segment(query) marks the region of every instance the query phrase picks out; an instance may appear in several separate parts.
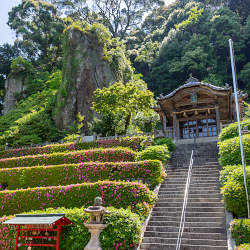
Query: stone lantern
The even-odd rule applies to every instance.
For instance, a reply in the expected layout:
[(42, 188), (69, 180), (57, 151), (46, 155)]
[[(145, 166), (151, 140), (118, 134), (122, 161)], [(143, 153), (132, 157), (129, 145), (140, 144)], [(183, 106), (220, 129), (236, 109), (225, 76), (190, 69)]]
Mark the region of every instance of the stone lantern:
[(109, 214), (110, 212), (106, 210), (106, 208), (102, 206), (102, 200), (100, 197), (96, 197), (95, 199), (94, 206), (91, 206), (86, 209), (84, 209), (84, 211), (90, 214), (90, 222), (89, 224), (85, 223), (84, 224), (88, 229), (91, 234), (91, 238), (84, 250), (101, 250), (101, 244), (100, 246), (99, 236), (102, 231), (108, 226), (104, 224), (103, 223), (103, 215), (105, 214)]

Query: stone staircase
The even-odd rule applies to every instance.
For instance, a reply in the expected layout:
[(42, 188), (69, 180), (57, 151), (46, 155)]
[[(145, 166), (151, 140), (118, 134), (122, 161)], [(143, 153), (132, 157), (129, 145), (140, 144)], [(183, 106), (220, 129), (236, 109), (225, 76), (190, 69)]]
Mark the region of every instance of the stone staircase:
[(227, 245), (225, 213), (220, 194), (219, 183), (219, 169), (216, 142), (211, 142), (204, 144), (200, 143), (195, 145), (178, 145), (167, 167), (167, 178), (162, 184), (158, 194), (159, 198), (153, 210), (145, 232), (143, 241), (141, 245), (141, 249), (168, 249), (175, 250), (177, 241), (183, 203), (184, 193), (191, 151), (194, 146), (194, 161), (190, 186), (190, 190), (187, 204), (185, 226), (181, 243), (181, 249), (186, 250), (224, 250), (228, 249)]

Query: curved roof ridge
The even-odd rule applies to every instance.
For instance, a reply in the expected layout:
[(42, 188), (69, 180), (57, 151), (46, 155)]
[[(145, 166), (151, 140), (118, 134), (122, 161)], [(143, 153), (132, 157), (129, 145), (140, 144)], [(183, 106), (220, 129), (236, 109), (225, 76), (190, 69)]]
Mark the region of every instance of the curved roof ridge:
[(196, 81), (191, 81), (193, 82), (189, 82), (183, 85), (182, 85), (170, 93), (164, 96), (165, 95), (160, 94), (160, 96), (155, 99), (160, 100), (167, 99), (173, 96), (179, 91), (182, 89), (189, 87), (200, 86), (207, 86), (215, 90), (220, 91), (230, 90), (232, 88), (230, 87), (221, 87), (213, 85), (209, 83)]

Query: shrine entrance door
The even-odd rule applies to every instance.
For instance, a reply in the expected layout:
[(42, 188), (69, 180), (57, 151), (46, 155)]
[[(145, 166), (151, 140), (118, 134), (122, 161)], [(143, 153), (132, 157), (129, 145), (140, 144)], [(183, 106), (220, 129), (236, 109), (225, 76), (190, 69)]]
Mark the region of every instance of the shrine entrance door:
[(216, 119), (214, 118), (205, 118), (203, 119), (196, 119), (192, 120), (180, 121), (180, 137), (183, 139), (187, 139), (197, 137), (204, 137), (217, 136), (217, 126)]

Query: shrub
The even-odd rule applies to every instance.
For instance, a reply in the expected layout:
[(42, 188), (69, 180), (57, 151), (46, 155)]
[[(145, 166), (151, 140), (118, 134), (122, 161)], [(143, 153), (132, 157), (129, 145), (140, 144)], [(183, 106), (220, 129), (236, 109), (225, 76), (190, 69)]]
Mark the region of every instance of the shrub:
[(63, 186), (55, 186), (23, 189), (12, 191), (0, 191), (0, 198), (1, 202), (0, 207), (0, 216), (14, 214), (24, 212), (33, 209), (42, 209), (50, 207), (58, 207), (65, 206), (68, 208), (79, 207), (83, 206), (87, 207), (93, 203), (95, 197), (98, 196), (102, 197), (104, 206), (113, 206), (117, 208), (127, 208), (129, 205), (133, 211), (136, 204), (145, 202), (152, 206), (156, 198), (154, 192), (149, 190), (145, 185), (139, 183), (127, 182), (107, 182), (88, 183)]
[(237, 250), (249, 250), (250, 248), (250, 244), (241, 244), (240, 246), (235, 249)]
[[(236, 216), (240, 217), (248, 215), (247, 214), (247, 203), (245, 189), (244, 184), (244, 180), (242, 168), (240, 166), (233, 169), (231, 166), (225, 168), (222, 172), (221, 181), (224, 185), (225, 186), (222, 186), (221, 191), (225, 205), (228, 211), (233, 212)], [(250, 182), (249, 184), (250, 176), (250, 166), (246, 167), (246, 174), (248, 181), (248, 193), (250, 190)]]
[(24, 156), (29, 155), (45, 154), (49, 154), (57, 152), (73, 151), (80, 150), (84, 150), (96, 148), (101, 148), (124, 147), (128, 147), (134, 150), (140, 150), (141, 146), (141, 143), (147, 138), (143, 136), (138, 136), (136, 137), (128, 137), (113, 139), (105, 140), (101, 140), (90, 142), (72, 143), (60, 144), (56, 144), (40, 147), (33, 147), (16, 149), (6, 150), (0, 151), (0, 158), (7, 158)]
[(99, 180), (114, 180), (118, 181), (120, 180), (124, 181), (134, 179), (142, 179), (148, 182), (152, 188), (164, 180), (164, 171), (161, 162), (156, 160), (148, 160), (150, 161), (134, 162), (127, 162), (111, 163), (113, 162), (103, 163), (91, 162), (76, 164), (68, 164), (52, 166), (43, 166), (27, 167), (7, 169), (0, 169), (0, 190), (6, 188), (9, 190), (32, 187), (48, 186), (53, 185), (66, 185), (87, 182), (95, 182)]
[[(241, 164), (241, 159), (240, 146), (239, 137), (234, 137), (234, 138), (222, 141), (223, 142), (218, 142), (219, 152), (219, 157), (220, 155), (219, 161), (222, 166), (229, 165), (237, 165)], [(242, 136), (242, 140), (243, 140), (245, 154), (246, 164), (250, 166), (250, 134), (247, 134)]]
[[(238, 137), (239, 136), (238, 131), (238, 124), (239, 123), (235, 122), (226, 127), (222, 129), (221, 133), (219, 135), (219, 141), (222, 141), (236, 137)], [(249, 131), (250, 129), (250, 119), (246, 119), (246, 120), (241, 121), (241, 128), (247, 127)]]
[(170, 155), (168, 149), (165, 145), (160, 145), (158, 146), (150, 146), (148, 147), (144, 150), (138, 153), (137, 158), (137, 160), (141, 160), (139, 161), (145, 160), (150, 160), (148, 159), (156, 160), (160, 160), (164, 165), (170, 157)]
[[(120, 249), (133, 249), (139, 243), (141, 232), (141, 226), (140, 219), (138, 215), (133, 213), (128, 209), (124, 209), (108, 208), (111, 213), (104, 216), (104, 223), (109, 225), (104, 230), (100, 236), (100, 240), (101, 244), (103, 250)], [(59, 208), (57, 209), (49, 208), (45, 210), (30, 211), (29, 214), (56, 213), (64, 213), (67, 218), (71, 220), (73, 224), (62, 228), (61, 244), (61, 248), (66, 250), (70, 249), (74, 250), (83, 249), (86, 245), (90, 238), (90, 234), (85, 226), (83, 222), (87, 222), (89, 219), (89, 214), (85, 213), (82, 208), (72, 208), (74, 209)], [(0, 233), (5, 227), (6, 234), (5, 238), (0, 238), (0, 245), (1, 249), (10, 249), (14, 248), (15, 227), (1, 224), (1, 221), (4, 221), (8, 218), (2, 218), (0, 221)], [(118, 244), (120, 246), (117, 248)]]
[[(238, 245), (246, 243), (250, 243), (250, 219), (235, 219), (231, 222), (230, 226), (230, 230), (234, 239), (236, 243), (236, 245)], [(244, 249), (246, 248), (241, 248)]]
[(125, 148), (110, 148), (104, 149), (100, 148), (98, 149), (89, 150), (81, 151), (68, 152), (60, 153), (56, 153), (40, 155), (28, 156), (14, 158), (0, 159), (0, 168), (5, 168), (24, 167), (40, 165), (54, 165), (76, 163), (94, 161), (106, 162), (127, 161), (134, 161), (136, 156), (136, 152)]
[(168, 147), (169, 151), (174, 151), (176, 147), (176, 146), (173, 142), (171, 138), (156, 138), (154, 142), (155, 145), (166, 145)]

